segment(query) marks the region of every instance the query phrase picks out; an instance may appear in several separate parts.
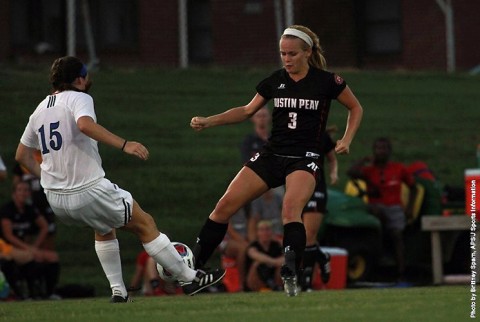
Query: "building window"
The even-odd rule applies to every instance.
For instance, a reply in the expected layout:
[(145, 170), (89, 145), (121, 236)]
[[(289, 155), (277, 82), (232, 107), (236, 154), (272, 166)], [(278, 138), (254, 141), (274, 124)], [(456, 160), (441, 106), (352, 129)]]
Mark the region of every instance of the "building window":
[[(63, 53), (66, 49), (67, 28), (65, 0), (16, 0), (11, 2), (11, 40), (14, 48), (35, 52), (39, 54), (47, 52)], [(99, 49), (115, 49), (136, 48), (138, 41), (138, 17), (138, 0), (88, 0), (93, 36), (95, 43)], [(83, 1), (76, 1), (75, 13), (76, 19), (76, 39), (77, 49), (82, 49), (86, 47), (85, 26), (85, 18), (83, 11)]]
[(189, 51), (189, 61), (193, 64), (206, 64), (211, 63), (213, 56), (213, 49), (211, 7), (210, 0), (188, 0), (188, 33), (189, 43), (188, 47)]
[(264, 5), (262, 0), (247, 0), (245, 4), (244, 11), (247, 14), (253, 15), (257, 15), (263, 13), (263, 11)]
[(13, 47), (25, 50), (28, 52), (32, 51), (41, 54), (48, 52), (58, 52), (63, 50), (65, 40), (64, 13), (64, 7), (61, 0), (17, 0), (10, 2), (11, 14), (11, 42)]
[(133, 0), (102, 0), (98, 1), (90, 1), (92, 14), (95, 18), (95, 24), (97, 27), (97, 33), (94, 37), (99, 37), (95, 41), (101, 45), (101, 48), (108, 49), (114, 49), (131, 48), (136, 46), (138, 42), (138, 14), (137, 1)]
[(372, 54), (389, 54), (401, 52), (401, 25), (400, 4), (400, 0), (365, 0), (365, 44), (367, 53)]

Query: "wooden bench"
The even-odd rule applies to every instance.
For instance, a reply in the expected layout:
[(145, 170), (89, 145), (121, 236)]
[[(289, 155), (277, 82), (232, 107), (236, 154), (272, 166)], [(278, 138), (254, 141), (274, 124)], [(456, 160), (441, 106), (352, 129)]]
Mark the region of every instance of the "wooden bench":
[(431, 231), (432, 260), (433, 282), (435, 284), (441, 284), (444, 282), (443, 271), (442, 248), (440, 236), (440, 231), (465, 230), (470, 230), (472, 226), (472, 220), (470, 216), (466, 215), (455, 215), (446, 217), (440, 216), (429, 215), (421, 217), (422, 231)]

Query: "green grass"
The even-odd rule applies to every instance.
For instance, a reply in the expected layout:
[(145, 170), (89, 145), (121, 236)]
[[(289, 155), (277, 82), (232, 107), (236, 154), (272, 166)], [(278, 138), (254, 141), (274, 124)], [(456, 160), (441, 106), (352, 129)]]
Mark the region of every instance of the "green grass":
[[(127, 139), (140, 141), (149, 148), (152, 157), (145, 163), (108, 146), (100, 145), (100, 151), (108, 178), (131, 192), (144, 209), (153, 215), (160, 229), (168, 234), (170, 238), (192, 244), (200, 227), (231, 179), (240, 168), (239, 143), (251, 129), (251, 123), (216, 128), (196, 133), (188, 125), (192, 116), (219, 113), (230, 107), (245, 104), (254, 96), (256, 84), (273, 70), (208, 69), (174, 70), (142, 69), (104, 69), (94, 75), (94, 85), (91, 92), (96, 104), (96, 111), (99, 123)], [(453, 74), (374, 72), (349, 72), (341, 73), (364, 106), (364, 120), (348, 156), (339, 156), (340, 188), (345, 184), (345, 171), (351, 162), (370, 153), (372, 140), (378, 136), (389, 136), (393, 139), (395, 159), (408, 162), (420, 159), (428, 163), (442, 182), (463, 187), (463, 169), (476, 166), (475, 149), (480, 140), (478, 103), (480, 99), (480, 77), (463, 74)], [(0, 72), (0, 154), (10, 170), (13, 166), (15, 150), (28, 118), (41, 99), (50, 92), (47, 77), (49, 65), (39, 67), (3, 68)], [(61, 283), (87, 283), (95, 285), (98, 295), (108, 295), (109, 289), (93, 249), (93, 235), (92, 231), (60, 225), (57, 243), (62, 265)], [(133, 236), (120, 232), (119, 237), (127, 282), (132, 273), (136, 253), (142, 248)], [(331, 111), (329, 124), (336, 124), (343, 134), (346, 118), (345, 108), (334, 102)], [(0, 183), (0, 203), (9, 199), (11, 185), (7, 183)]]
[(0, 309), (0, 321), (14, 321), (18, 322), (37, 321), (90, 321), (136, 321), (195, 322), (254, 321), (298, 321), (311, 322), (326, 321), (333, 322), (337, 321), (400, 322), (410, 321), (435, 322), (467, 321), (470, 317), (470, 294), (467, 287), (450, 286), (448, 287), (438, 287), (383, 289), (362, 289), (339, 291), (323, 291), (302, 294), (297, 297), (289, 298), (283, 292), (267, 293), (258, 293), (199, 295), (192, 297), (181, 296), (159, 297), (136, 297), (134, 303), (120, 304), (108, 304), (108, 298), (100, 297), (92, 299), (34, 302), (16, 302), (1, 304)]

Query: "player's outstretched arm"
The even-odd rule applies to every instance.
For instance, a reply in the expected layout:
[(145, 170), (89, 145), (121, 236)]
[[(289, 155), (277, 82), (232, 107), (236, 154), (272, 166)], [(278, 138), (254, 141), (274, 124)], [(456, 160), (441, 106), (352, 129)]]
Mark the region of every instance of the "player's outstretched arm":
[(107, 129), (100, 125), (95, 122), (91, 117), (87, 116), (83, 116), (78, 119), (77, 125), (81, 132), (93, 139), (99, 142), (107, 144), (120, 149), (128, 154), (134, 155), (143, 160), (147, 160), (149, 156), (147, 148), (140, 143), (133, 141), (128, 141), (107, 130)]
[(249, 104), (243, 106), (235, 107), (228, 110), (222, 113), (207, 117), (196, 116), (191, 119), (190, 125), (194, 130), (199, 131), (205, 128), (217, 126), (230, 124), (239, 123), (249, 118), (257, 112), (260, 108), (264, 106), (267, 102), (263, 97), (258, 94), (256, 94)]

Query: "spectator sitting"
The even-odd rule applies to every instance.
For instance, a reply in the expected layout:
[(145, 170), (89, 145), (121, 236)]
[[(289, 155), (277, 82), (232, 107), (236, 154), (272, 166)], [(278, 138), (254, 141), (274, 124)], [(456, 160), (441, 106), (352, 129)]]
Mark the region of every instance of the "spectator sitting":
[(281, 243), (273, 239), (272, 223), (267, 220), (262, 220), (258, 222), (256, 229), (256, 240), (250, 244), (247, 250), (246, 265), (246, 270), (247, 274), (246, 279), (246, 284), (249, 290), (254, 291), (259, 291), (267, 289), (272, 290), (281, 290), (283, 283), (280, 274), (281, 267), (284, 263), (284, 258)]
[[(247, 228), (248, 217), (245, 211), (245, 208), (241, 208), (231, 218), (228, 226), (226, 236), (220, 244), (218, 248), (222, 254), (227, 257), (235, 260), (235, 265), (238, 271), (238, 279), (239, 289), (235, 291), (242, 291), (244, 287), (245, 277), (245, 258), (248, 245)], [(224, 281), (226, 283), (228, 279), (228, 275)]]
[[(45, 284), (44, 289), (37, 292), (30, 284), (29, 289), (30, 297), (35, 298), (40, 297), (54, 299), (58, 299), (54, 292), (59, 277), (60, 267), (57, 251), (42, 249), (40, 247), (48, 233), (48, 224), (45, 218), (32, 206), (27, 202), (30, 198), (30, 188), (27, 182), (18, 182), (14, 187), (11, 201), (4, 205), (0, 210), (1, 226), (2, 238), (9, 243), (18, 248), (23, 250), (32, 252), (36, 262), (40, 263), (42, 268), (39, 274), (41, 282)], [(38, 228), (38, 234), (34, 234), (35, 228)]]
[[(358, 161), (349, 169), (348, 174), (352, 179), (361, 179), (365, 181), (367, 186), (367, 192), (369, 203), (369, 211), (379, 219), (386, 235), (392, 240), (397, 264), (397, 278), (400, 282), (404, 279), (405, 269), (405, 254), (403, 234), (406, 224), (406, 218), (410, 218), (412, 214), (416, 192), (415, 180), (402, 163), (390, 161), (392, 148), (390, 140), (382, 137), (375, 140), (373, 146), (373, 157), (366, 157)], [(410, 191), (407, 208), (404, 211), (401, 199), (401, 185), (403, 181), (408, 186)]]
[(256, 225), (262, 220), (267, 220), (271, 222), (274, 239), (281, 241), (283, 236), (282, 209), (282, 197), (270, 189), (261, 196), (253, 201), (251, 205), (251, 213), (248, 225), (248, 232), (249, 240), (256, 240)]
[(26, 276), (30, 286), (34, 284), (36, 279), (37, 267), (35, 262), (33, 253), (29, 251), (20, 249), (8, 243), (0, 237), (0, 263), (1, 270), (4, 274), (7, 281), (11, 287), (11, 291), (13, 291), (14, 298), (23, 299), (24, 297), (23, 291), (20, 283), (22, 276)]
[[(13, 180), (14, 185), (22, 180), (29, 184), (31, 192), (31, 202), (34, 207), (39, 210), (40, 214), (44, 216), (48, 223), (48, 233), (41, 245), (39, 247), (44, 249), (55, 250), (55, 239), (56, 229), (55, 216), (48, 202), (45, 194), (40, 184), (40, 179), (32, 174), (25, 168), (18, 163), (16, 163), (12, 171), (14, 175)], [(40, 151), (37, 150), (34, 155), (36, 161), (40, 164), (42, 163), (42, 159)]]

